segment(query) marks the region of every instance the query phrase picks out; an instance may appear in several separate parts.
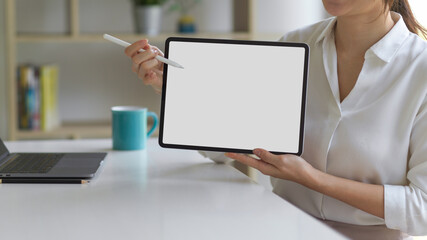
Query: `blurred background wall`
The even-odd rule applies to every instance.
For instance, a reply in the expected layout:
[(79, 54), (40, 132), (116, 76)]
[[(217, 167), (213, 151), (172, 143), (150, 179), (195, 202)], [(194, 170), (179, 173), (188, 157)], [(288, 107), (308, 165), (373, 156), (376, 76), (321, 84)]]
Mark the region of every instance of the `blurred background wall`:
[[(130, 60), (123, 54), (123, 49), (108, 42), (26, 41), (17, 43), (17, 63), (58, 64), (60, 73), (59, 82), (59, 114), (62, 121), (68, 122), (104, 121), (110, 119), (110, 107), (116, 105), (142, 105), (158, 113), (160, 109), (160, 98), (152, 91), (150, 87), (144, 86), (131, 70)], [(256, 12), (252, 15), (257, 19), (254, 23), (254, 30), (260, 39), (276, 41), (280, 36), (288, 31), (323, 19), (325, 15), (320, 1), (304, 0), (295, 1), (287, 0), (262, 0), (255, 3)], [(132, 0), (79, 0), (79, 10), (80, 30), (81, 34), (99, 34), (103, 33), (124, 34), (133, 34), (135, 30)], [(18, 34), (66, 34), (70, 31), (69, 26), (68, 0), (16, 0), (16, 26)], [(207, 32), (214, 35), (233, 31), (233, 0), (219, 0), (213, 1), (203, 0), (189, 12), (195, 19), (198, 32)], [(170, 10), (166, 3), (163, 10), (162, 32), (171, 33), (176, 32), (179, 12)], [(163, 48), (163, 42), (155, 41), (150, 43)], [(1, 134), (5, 135), (3, 120)], [(3, 106), (5, 94), (1, 94)], [(3, 79), (0, 84), (5, 84)]]

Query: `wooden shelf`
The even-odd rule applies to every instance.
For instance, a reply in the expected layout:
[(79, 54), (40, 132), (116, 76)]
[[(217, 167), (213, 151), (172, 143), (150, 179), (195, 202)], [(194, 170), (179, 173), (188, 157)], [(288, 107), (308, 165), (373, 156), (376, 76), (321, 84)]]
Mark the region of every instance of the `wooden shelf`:
[[(117, 37), (129, 41), (135, 41), (146, 38), (153, 42), (164, 41), (169, 37), (173, 36), (176, 37), (183, 37), (206, 38), (214, 38), (237, 39), (243, 39), (241, 40), (251, 39), (251, 34), (244, 32), (235, 32), (231, 33), (203, 33), (189, 34), (167, 33), (163, 33), (159, 35), (154, 36), (150, 36), (138, 34), (111, 34)], [(102, 34), (90, 34), (70, 35), (38, 34), (21, 34), (16, 37), (17, 42), (27, 42), (31, 43), (40, 42), (64, 42), (68, 43), (77, 42), (107, 42), (103, 39)]]
[(107, 138), (111, 137), (111, 124), (107, 122), (88, 122), (86, 123), (64, 123), (59, 127), (55, 129), (49, 131), (29, 130), (18, 130), (16, 134), (16, 139), (40, 139), (63, 138), (69, 139), (90, 138)]
[[(59, 127), (55, 129), (49, 131), (31, 130), (18, 130), (16, 134), (18, 139), (25, 139), (29, 140), (34, 139), (56, 139), (60, 138), (63, 139), (70, 139), (93, 138), (111, 138), (112, 134), (112, 127), (110, 122), (78, 122), (76, 123), (64, 123)], [(151, 119), (149, 119), (147, 128), (150, 129), (153, 123)], [(151, 135), (154, 136), (158, 136), (158, 129)]]

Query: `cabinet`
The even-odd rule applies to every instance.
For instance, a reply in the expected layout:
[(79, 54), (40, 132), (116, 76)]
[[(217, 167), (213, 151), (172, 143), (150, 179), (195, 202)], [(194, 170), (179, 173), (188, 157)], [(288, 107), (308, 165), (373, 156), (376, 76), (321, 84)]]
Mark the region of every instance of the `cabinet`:
[[(79, 4), (83, 3), (78, 0), (67, 0), (67, 5), (69, 32), (62, 34), (52, 34), (32, 33), (18, 34), (17, 27), (17, 0), (5, 0), (6, 32), (7, 75), (8, 99), (8, 126), (10, 140), (29, 139), (58, 138), (87, 138), (110, 137), (111, 133), (110, 118), (98, 119), (95, 121), (79, 121), (79, 113), (74, 117), (72, 121), (63, 120), (61, 126), (50, 131), (44, 131), (22, 130), (18, 128), (18, 111), (17, 96), (16, 71), (18, 64), (18, 56), (20, 51), (26, 51), (25, 44), (58, 44), (62, 45), (89, 44), (94, 46), (106, 43), (101, 33), (86, 33), (81, 30), (80, 20), (81, 18)], [(254, 0), (233, 0), (233, 31), (229, 33), (211, 33), (207, 32), (188, 35), (184, 36), (191, 37), (218, 38), (241, 39), (252, 39), (253, 29), (253, 15)], [(163, 33), (154, 37), (131, 33), (114, 35), (125, 40), (131, 42), (144, 38), (148, 38), (153, 42), (163, 42), (168, 36), (179, 36), (179, 34), (173, 33)], [(43, 55), (43, 51), (36, 51), (33, 54)], [(92, 107), (89, 101), (87, 108)], [(69, 95), (66, 101), (71, 101)], [(58, 98), (65, 97), (59, 94)], [(36, 60), (35, 64), (39, 64)]]

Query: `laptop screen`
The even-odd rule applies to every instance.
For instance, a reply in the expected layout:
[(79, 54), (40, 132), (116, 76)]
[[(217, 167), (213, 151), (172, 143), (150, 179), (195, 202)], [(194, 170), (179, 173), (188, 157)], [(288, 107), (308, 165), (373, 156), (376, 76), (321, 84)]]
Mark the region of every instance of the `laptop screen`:
[(0, 140), (0, 159), (1, 159), (10, 153), (9, 152), (8, 150), (1, 139)]

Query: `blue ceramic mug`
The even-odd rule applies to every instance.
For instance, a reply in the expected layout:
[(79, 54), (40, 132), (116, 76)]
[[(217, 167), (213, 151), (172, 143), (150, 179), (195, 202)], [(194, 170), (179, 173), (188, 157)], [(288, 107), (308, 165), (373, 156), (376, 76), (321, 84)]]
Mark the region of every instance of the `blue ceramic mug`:
[[(112, 128), (113, 150), (140, 150), (146, 148), (146, 143), (147, 139), (154, 131), (157, 126), (158, 121), (158, 117), (154, 112), (150, 112), (145, 108), (130, 106), (116, 106), (111, 108), (112, 114)], [(147, 132), (147, 117), (152, 117), (154, 121), (151, 129)]]

